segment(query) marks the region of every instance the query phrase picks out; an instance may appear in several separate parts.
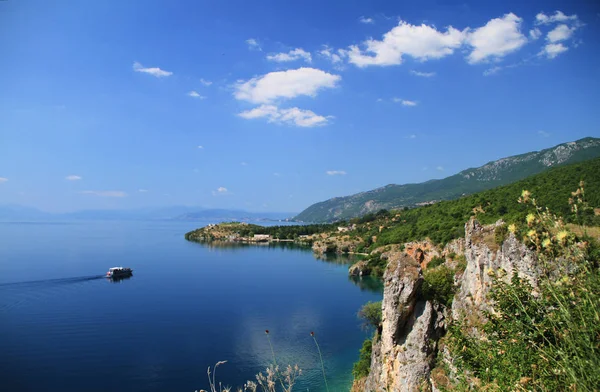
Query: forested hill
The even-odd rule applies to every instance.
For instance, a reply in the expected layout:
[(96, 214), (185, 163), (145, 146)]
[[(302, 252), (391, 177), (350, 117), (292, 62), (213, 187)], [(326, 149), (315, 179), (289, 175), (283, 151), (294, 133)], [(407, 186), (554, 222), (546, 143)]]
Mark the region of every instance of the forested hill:
[(403, 207), (412, 207), (422, 204), (443, 200), (449, 200), (511, 183), (542, 172), (554, 167), (583, 161), (594, 158), (600, 157), (600, 139), (591, 137), (572, 142), (565, 143), (548, 149), (505, 158), (491, 162), (478, 168), (467, 169), (455, 175), (439, 180), (433, 180), (418, 184), (390, 185), (366, 192), (344, 197), (335, 198), (312, 205), (298, 215), (294, 219), (298, 221), (309, 222), (329, 222), (361, 216), (382, 209), (399, 209)]

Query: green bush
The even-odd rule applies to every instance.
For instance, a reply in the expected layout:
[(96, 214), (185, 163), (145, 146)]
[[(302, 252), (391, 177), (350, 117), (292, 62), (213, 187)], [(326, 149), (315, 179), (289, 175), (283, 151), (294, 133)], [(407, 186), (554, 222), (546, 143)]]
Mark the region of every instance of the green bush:
[(502, 245), (506, 238), (508, 234), (508, 230), (507, 226), (504, 224), (495, 228), (495, 232), (494, 235), (495, 239), (495, 243), (500, 246)]
[(451, 305), (455, 291), (454, 279), (455, 271), (444, 265), (442, 265), (436, 268), (425, 270), (423, 274), (423, 283), (421, 289), (421, 295), (422, 299), (436, 301), (447, 306)]
[(369, 375), (371, 362), (372, 346), (372, 339), (368, 339), (363, 342), (363, 346), (360, 350), (359, 360), (354, 363), (352, 373), (355, 379), (359, 379), (365, 377)]
[(439, 266), (445, 263), (445, 258), (443, 257), (434, 256), (427, 265), (427, 269), (434, 268)]
[(358, 318), (362, 319), (365, 327), (372, 327), (377, 329), (381, 323), (382, 319), (382, 301), (376, 302), (369, 302), (362, 306), (358, 313)]

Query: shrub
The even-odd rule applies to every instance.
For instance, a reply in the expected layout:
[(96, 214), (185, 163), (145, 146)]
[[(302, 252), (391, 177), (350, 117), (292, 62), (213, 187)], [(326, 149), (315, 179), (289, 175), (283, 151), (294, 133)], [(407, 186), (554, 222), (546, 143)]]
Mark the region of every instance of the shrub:
[(358, 379), (369, 376), (371, 362), (372, 346), (372, 339), (368, 339), (363, 342), (363, 346), (360, 350), (359, 360), (354, 363), (352, 372), (354, 379)]
[(497, 245), (501, 246), (505, 240), (508, 234), (508, 230), (507, 226), (504, 224), (495, 228), (494, 238)]
[(453, 270), (444, 265), (442, 265), (436, 268), (425, 270), (423, 274), (423, 283), (421, 289), (421, 297), (426, 300), (431, 300), (436, 301), (447, 306), (450, 306), (452, 302), (455, 290), (454, 281), (454, 276), (455, 274)]
[(365, 327), (372, 327), (377, 329), (381, 323), (382, 319), (382, 301), (376, 302), (369, 302), (362, 306), (358, 313), (358, 318), (362, 319)]
[(434, 256), (427, 265), (427, 269), (434, 268), (439, 266), (445, 263), (445, 258), (443, 257)]

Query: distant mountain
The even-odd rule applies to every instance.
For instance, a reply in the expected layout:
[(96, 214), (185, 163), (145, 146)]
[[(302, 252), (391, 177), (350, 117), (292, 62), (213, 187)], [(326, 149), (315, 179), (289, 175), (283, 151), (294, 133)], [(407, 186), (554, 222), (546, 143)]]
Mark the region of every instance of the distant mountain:
[(423, 183), (399, 185), (392, 184), (369, 191), (356, 194), (350, 196), (334, 198), (311, 205), (293, 219), (297, 221), (312, 222), (326, 222), (350, 218), (359, 216), (382, 209), (396, 209), (427, 204), (442, 200), (454, 199), (464, 195), (473, 193), (512, 183), (532, 175), (540, 173), (550, 168), (595, 158), (600, 156), (600, 139), (591, 137), (572, 142), (565, 143), (548, 149), (500, 159), (477, 168), (471, 168), (441, 180), (431, 180)]
[(34, 208), (17, 205), (0, 205), (0, 221), (45, 221), (102, 220), (213, 220), (263, 221), (288, 219), (295, 213), (278, 213), (270, 212), (258, 213), (239, 210), (215, 209), (204, 209), (200, 207), (178, 206), (115, 210), (85, 210), (67, 213), (47, 213)]

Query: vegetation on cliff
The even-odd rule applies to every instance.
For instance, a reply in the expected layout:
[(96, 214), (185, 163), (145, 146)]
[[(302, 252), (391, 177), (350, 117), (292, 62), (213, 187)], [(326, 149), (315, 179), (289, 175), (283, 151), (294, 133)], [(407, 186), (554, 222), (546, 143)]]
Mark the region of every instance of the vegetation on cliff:
[[(467, 320), (456, 320), (450, 327), (448, 346), (454, 358), (458, 381), (457, 388), (467, 390), (535, 390), (548, 391), (563, 390), (596, 391), (600, 383), (600, 246), (596, 240), (585, 235), (579, 236), (569, 230), (562, 218), (553, 214), (547, 208), (541, 208), (530, 192), (524, 191), (519, 200), (524, 205), (534, 205), (524, 221), (510, 226), (509, 231), (522, 235), (523, 241), (538, 255), (542, 277), (534, 290), (530, 282), (515, 273), (509, 281), (504, 279), (505, 271), (489, 272), (493, 277), (493, 286), (488, 300), (494, 305), (493, 311), (485, 312), (486, 321), (481, 325), (468, 325)], [(586, 204), (583, 183), (568, 201), (575, 221), (591, 208)], [(478, 334), (468, 333), (477, 327)]]

